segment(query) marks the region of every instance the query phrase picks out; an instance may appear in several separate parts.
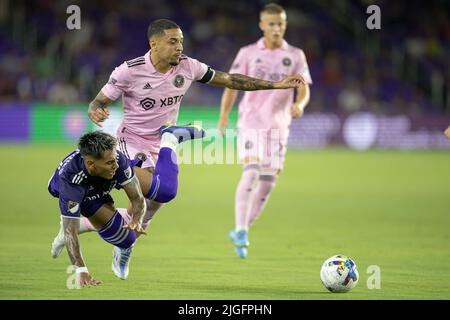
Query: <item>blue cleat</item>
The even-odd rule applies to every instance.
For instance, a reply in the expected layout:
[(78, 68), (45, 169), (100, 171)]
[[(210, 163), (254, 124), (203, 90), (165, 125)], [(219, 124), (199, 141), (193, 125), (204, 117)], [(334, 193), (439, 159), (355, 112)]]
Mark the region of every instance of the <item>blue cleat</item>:
[(248, 254), (248, 248), (246, 247), (236, 247), (235, 250), (236, 254), (242, 259), (246, 259)]
[(192, 125), (191, 124), (179, 126), (175, 126), (171, 124), (167, 124), (159, 128), (160, 133), (161, 137), (164, 133), (168, 132), (171, 133), (177, 137), (179, 143), (190, 140), (202, 138), (205, 136), (205, 132), (200, 126)]
[(249, 244), (248, 237), (248, 232), (245, 230), (236, 231), (232, 229), (229, 233), (229, 239), (234, 243), (235, 247), (235, 251), (238, 256), (243, 259), (247, 258), (248, 252), (248, 247), (250, 243)]

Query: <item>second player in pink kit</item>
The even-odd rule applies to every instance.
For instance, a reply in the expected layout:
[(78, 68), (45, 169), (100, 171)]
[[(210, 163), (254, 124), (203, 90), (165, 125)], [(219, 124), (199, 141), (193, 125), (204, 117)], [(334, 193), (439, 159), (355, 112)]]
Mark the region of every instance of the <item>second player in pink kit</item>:
[[(183, 33), (177, 24), (170, 20), (160, 19), (150, 24), (148, 31), (148, 42), (151, 49), (144, 55), (125, 62), (114, 70), (109, 79), (89, 106), (88, 115), (93, 122), (100, 126), (109, 116), (108, 105), (122, 96), (124, 111), (124, 118), (117, 132), (118, 146), (129, 159), (139, 158), (143, 162), (142, 167), (146, 170), (135, 170), (146, 202), (146, 211), (141, 225), (145, 230), (156, 211), (165, 203), (176, 197), (178, 182), (178, 168), (175, 156), (170, 165), (165, 156), (163, 161), (157, 161), (163, 143), (165, 151), (174, 149), (175, 145), (186, 140), (204, 137), (204, 131), (194, 126), (175, 126), (181, 102), (184, 95), (194, 81), (233, 89), (246, 91), (276, 89), (289, 89), (304, 86), (304, 80), (300, 75), (290, 76), (274, 81), (263, 80), (239, 74), (231, 74), (214, 70), (205, 64), (183, 55)], [(113, 254), (113, 270), (117, 276), (123, 279), (127, 278), (131, 252), (131, 248), (126, 252)], [(56, 237), (52, 245), (52, 255), (56, 257), (64, 245), (64, 238)], [(80, 222), (80, 233), (96, 230), (85, 217)], [(129, 220), (127, 209), (119, 207), (118, 212)], [(162, 173), (170, 173), (166, 177)], [(171, 141), (176, 137), (177, 141)]]
[[(230, 232), (229, 237), (234, 242), (237, 255), (242, 258), (247, 258), (249, 244), (248, 235), (249, 228), (262, 211), (276, 182), (278, 176), (283, 168), (291, 120), (301, 116), (305, 107), (309, 100), (309, 85), (298, 86), (296, 98), (294, 101), (294, 90), (275, 90), (245, 93), (239, 105), (238, 130), (238, 151), (239, 159), (243, 164), (243, 172), (236, 191), (235, 208), (235, 229)], [(294, 74), (300, 74), (308, 85), (312, 82), (304, 52), (300, 49), (290, 45), (283, 39), (287, 24), (286, 12), (281, 6), (274, 4), (267, 4), (260, 14), (260, 27), (264, 34), (263, 38), (254, 43), (240, 49), (232, 65), (230, 72), (240, 73), (259, 78), (275, 81)], [(221, 112), (218, 128), (223, 132), (228, 124), (228, 115), (237, 97), (237, 90), (225, 89), (222, 99)]]

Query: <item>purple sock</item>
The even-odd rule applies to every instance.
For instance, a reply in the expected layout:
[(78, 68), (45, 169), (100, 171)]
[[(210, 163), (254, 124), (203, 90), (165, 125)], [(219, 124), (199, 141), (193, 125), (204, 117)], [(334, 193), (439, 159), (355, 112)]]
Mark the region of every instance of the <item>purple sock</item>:
[(117, 210), (110, 221), (97, 231), (100, 236), (106, 241), (116, 246), (124, 249), (128, 248), (132, 246), (136, 240), (136, 235), (135, 231), (131, 230), (124, 229), (123, 227), (126, 223), (125, 221)]
[(178, 185), (178, 167), (176, 153), (170, 148), (164, 147), (160, 149), (158, 160), (156, 164), (149, 192), (147, 193), (146, 198), (152, 200), (162, 203), (166, 203), (174, 199), (177, 193)]

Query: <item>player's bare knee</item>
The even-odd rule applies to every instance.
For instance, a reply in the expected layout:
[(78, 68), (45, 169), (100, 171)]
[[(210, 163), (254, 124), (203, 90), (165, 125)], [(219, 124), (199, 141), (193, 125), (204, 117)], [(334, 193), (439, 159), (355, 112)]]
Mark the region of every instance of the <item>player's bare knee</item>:
[(154, 173), (155, 169), (154, 167), (147, 167), (143, 169), (145, 170), (152, 174)]

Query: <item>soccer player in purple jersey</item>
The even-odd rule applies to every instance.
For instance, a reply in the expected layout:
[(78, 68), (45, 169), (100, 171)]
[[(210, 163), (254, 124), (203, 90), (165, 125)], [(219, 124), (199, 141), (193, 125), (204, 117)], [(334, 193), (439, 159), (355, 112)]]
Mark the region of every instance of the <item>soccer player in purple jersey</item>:
[[(152, 180), (152, 173), (155, 169), (155, 164), (158, 160), (161, 141), (158, 128), (168, 123), (176, 124), (181, 101), (184, 95), (194, 81), (202, 83), (234, 89), (250, 91), (257, 90), (296, 88), (304, 83), (303, 77), (297, 75), (289, 76), (277, 82), (262, 80), (239, 74), (230, 74), (214, 70), (205, 64), (182, 54), (183, 48), (183, 34), (179, 26), (171, 20), (159, 19), (150, 24), (147, 35), (150, 49), (145, 55), (125, 62), (116, 68), (112, 73), (109, 79), (89, 106), (88, 115), (93, 122), (100, 126), (109, 116), (108, 105), (122, 96), (124, 112), (124, 118), (116, 133), (120, 149), (125, 154), (131, 159), (138, 157), (143, 158), (142, 171), (137, 172), (146, 201), (147, 207), (142, 226), (146, 229), (157, 210), (161, 208), (164, 203), (155, 198), (153, 193), (145, 191)], [(85, 218), (80, 223), (82, 231), (92, 231), (96, 229)], [(52, 246), (52, 252), (58, 252), (64, 244), (63, 240), (56, 238)], [(184, 126), (188, 136), (195, 128), (191, 126)], [(126, 209), (118, 209), (122, 214), (126, 215)]]
[[(284, 39), (287, 23), (286, 11), (278, 4), (267, 4), (260, 13), (260, 21), (259, 26), (263, 33), (263, 37), (256, 42), (240, 49), (232, 65), (230, 72), (235, 72), (266, 79), (279, 79), (294, 74), (300, 74), (307, 84), (297, 87), (296, 97), (294, 101), (294, 90), (271, 90), (245, 93), (239, 106), (238, 131), (238, 151), (239, 159), (243, 164), (243, 172), (236, 191), (235, 200), (235, 229), (229, 232), (229, 238), (235, 243), (235, 251), (239, 257), (246, 258), (248, 253), (248, 231), (253, 222), (259, 217), (283, 168), (290, 125), (292, 119), (301, 117), (310, 97), (309, 86), (312, 82), (305, 55), (302, 50), (288, 44)], [(224, 90), (221, 103), (221, 113), (217, 129), (224, 132), (228, 124), (228, 115), (237, 97), (238, 91), (234, 88)]]
[[(140, 172), (145, 171), (136, 165), (143, 160), (130, 160), (120, 151), (116, 151), (117, 141), (112, 135), (99, 131), (85, 134), (80, 138), (78, 149), (70, 154), (63, 160), (49, 180), (48, 189), (53, 196), (59, 198), (59, 205), (62, 217), (61, 221), (62, 227), (52, 246), (52, 254), (54, 258), (58, 256), (65, 245), (71, 261), (80, 277), (80, 285), (96, 285), (101, 283), (91, 277), (82, 256), (78, 239), (78, 233), (94, 230), (106, 241), (114, 245), (112, 269), (116, 276), (122, 279), (126, 279), (129, 272), (130, 256), (137, 237), (145, 232), (141, 224), (146, 211), (146, 207), (143, 191), (147, 194), (151, 194), (153, 199), (161, 203), (167, 202), (174, 198), (177, 190), (178, 182), (178, 168), (175, 150), (179, 142), (201, 137), (204, 133), (192, 131), (193, 135), (187, 135), (184, 127), (181, 131), (175, 126), (162, 126), (160, 130), (161, 138), (161, 146), (157, 163), (150, 181), (139, 181)], [(113, 188), (124, 189), (130, 201), (128, 212), (119, 212), (114, 206), (113, 200), (109, 194)], [(79, 223), (82, 215), (84, 222)]]
[[(101, 283), (93, 278), (89, 273), (81, 253), (78, 237), (80, 215), (85, 216), (98, 231), (101, 237), (121, 250), (128, 250), (135, 242), (136, 234), (144, 232), (141, 226), (141, 221), (145, 213), (145, 201), (138, 181), (129, 160), (123, 153), (116, 151), (116, 140), (112, 135), (97, 131), (83, 135), (79, 141), (78, 149), (65, 157), (52, 176), (48, 185), (49, 192), (55, 197), (59, 198), (59, 205), (62, 217), (62, 228), (69, 257), (77, 272), (81, 286), (97, 285)], [(131, 203), (130, 210), (131, 220), (125, 221), (115, 209), (113, 204), (113, 200), (109, 194), (114, 187), (124, 189)]]

